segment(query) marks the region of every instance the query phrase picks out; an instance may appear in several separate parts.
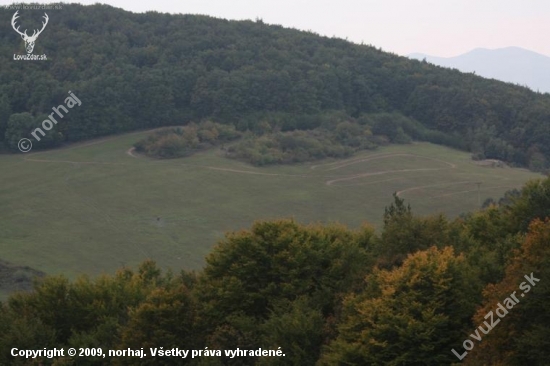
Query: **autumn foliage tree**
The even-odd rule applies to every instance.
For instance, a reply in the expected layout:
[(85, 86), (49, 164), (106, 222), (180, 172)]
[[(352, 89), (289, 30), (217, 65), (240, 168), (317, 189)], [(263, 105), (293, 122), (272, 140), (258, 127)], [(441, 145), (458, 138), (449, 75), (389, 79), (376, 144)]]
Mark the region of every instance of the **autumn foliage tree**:
[(475, 273), (469, 266), (463, 256), (456, 256), (450, 247), (439, 250), (434, 247), (410, 255), (401, 266), (392, 270), (376, 270), (365, 279), (365, 291), (358, 295), (350, 295), (344, 302), (344, 317), (338, 328), (339, 332), (337, 339), (329, 344), (320, 365), (437, 365), (450, 364), (455, 356), (450, 351), (452, 345), (462, 338), (462, 332), (470, 326), (470, 319), (475, 307), (475, 300), (479, 293)]
[[(465, 361), (470, 365), (495, 365), (506, 366), (531, 364), (536, 365), (546, 365), (550, 357), (550, 309), (548, 305), (550, 301), (550, 220), (541, 221), (537, 219), (530, 224), (528, 235), (506, 269), (506, 274), (503, 280), (496, 284), (489, 284), (483, 291), (483, 304), (476, 313), (474, 319), (475, 324), (481, 324), (486, 320), (485, 316), (496, 307), (498, 303), (509, 297), (514, 293), (519, 300), (491, 331), (467, 356)], [(534, 286), (524, 277), (532, 275), (538, 280)], [(525, 291), (526, 287), (519, 287), (529, 285), (529, 292)]]

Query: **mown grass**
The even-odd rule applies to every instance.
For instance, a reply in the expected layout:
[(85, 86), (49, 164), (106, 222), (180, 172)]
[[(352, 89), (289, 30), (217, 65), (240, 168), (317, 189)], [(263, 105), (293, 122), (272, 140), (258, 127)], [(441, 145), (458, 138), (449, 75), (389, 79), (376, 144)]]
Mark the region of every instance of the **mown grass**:
[[(469, 154), (426, 143), (388, 146), (341, 161), (330, 160), (299, 165), (256, 168), (241, 162), (223, 158), (221, 149), (213, 149), (187, 158), (163, 161), (131, 156), (126, 151), (143, 136), (146, 132), (126, 135), (35, 154), (0, 155), (0, 259), (19, 265), (24, 265), (51, 274), (63, 274), (73, 277), (81, 272), (92, 275), (112, 271), (122, 266), (133, 266), (149, 257), (161, 265), (175, 269), (198, 269), (203, 265), (205, 256), (226, 231), (248, 228), (254, 220), (292, 217), (302, 222), (322, 222), (337, 221), (356, 227), (367, 221), (376, 225), (380, 224), (384, 207), (392, 202), (392, 194), (397, 191), (412, 205), (414, 211), (421, 214), (441, 212), (451, 216), (479, 208), (478, 201), (489, 197), (498, 198), (508, 189), (519, 188), (529, 179), (541, 176), (522, 169), (479, 167), (471, 161)], [(479, 199), (476, 182), (481, 182)]]

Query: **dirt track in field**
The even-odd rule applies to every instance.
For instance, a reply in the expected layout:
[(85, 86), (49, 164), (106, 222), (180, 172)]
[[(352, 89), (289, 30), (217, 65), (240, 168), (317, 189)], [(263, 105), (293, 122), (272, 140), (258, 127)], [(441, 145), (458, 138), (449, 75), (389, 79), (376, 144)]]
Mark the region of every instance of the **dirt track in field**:
[[(375, 183), (373, 182), (350, 184), (338, 184), (372, 176), (379, 176), (388, 174), (422, 172), (447, 170), (457, 168), (455, 164), (438, 159), (424, 156), (406, 153), (381, 153), (367, 157), (355, 158), (318, 165), (311, 165), (310, 171), (333, 172), (352, 165), (370, 162), (375, 160), (396, 158), (399, 157), (414, 157), (431, 161), (442, 163), (448, 166), (447, 168), (398, 169), (381, 171), (368, 172), (357, 174), (344, 175), (332, 174), (323, 175), (319, 174), (292, 174), (270, 173), (252, 170), (246, 170), (227, 168), (216, 166), (180, 163), (175, 163), (172, 165), (177, 165), (190, 166), (238, 174), (287, 177), (310, 178), (323, 178), (327, 179), (324, 183), (328, 186), (338, 186), (343, 187)], [(48, 152), (39, 152), (26, 155), (23, 159), (26, 161), (38, 163), (59, 163), (93, 165), (126, 165), (130, 163), (86, 161), (56, 160), (52, 160), (36, 158), (36, 156), (44, 154)], [(102, 138), (97, 140), (85, 143), (77, 143), (60, 149), (70, 150), (99, 144), (119, 138), (120, 136)], [(404, 193), (417, 190), (445, 185), (453, 185), (473, 183), (469, 181), (463, 182), (455, 182), (411, 187), (397, 192), (398, 196)], [(142, 156), (135, 154), (135, 148), (131, 147), (125, 153), (134, 159), (138, 159)], [(404, 178), (393, 178), (375, 182), (382, 182), (402, 179)], [(157, 129), (135, 132), (131, 134), (156, 131)], [(463, 193), (470, 192), (465, 190)]]

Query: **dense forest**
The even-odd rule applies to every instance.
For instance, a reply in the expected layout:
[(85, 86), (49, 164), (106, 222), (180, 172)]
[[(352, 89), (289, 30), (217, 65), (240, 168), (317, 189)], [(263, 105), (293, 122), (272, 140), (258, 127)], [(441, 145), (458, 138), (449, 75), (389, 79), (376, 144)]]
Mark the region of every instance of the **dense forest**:
[[(31, 292), (14, 294), (0, 306), (0, 365), (301, 365), (448, 365), (462, 363), (469, 365), (547, 365), (550, 358), (550, 307), (550, 179), (528, 182), (520, 192), (510, 192), (499, 203), (452, 220), (441, 215), (417, 216), (409, 205), (396, 195), (383, 214), (384, 224), (379, 233), (367, 224), (355, 231), (339, 224), (303, 225), (291, 220), (257, 222), (248, 230), (228, 233), (206, 259), (206, 267), (198, 272), (164, 272), (151, 261), (144, 261), (138, 269), (122, 268), (115, 274), (92, 279), (84, 276), (72, 282), (61, 276), (40, 279)], [(101, 348), (105, 353), (109, 350), (144, 350), (148, 357), (69, 357), (25, 359), (11, 356), (13, 346), (19, 349), (68, 348)], [(204, 355), (193, 357), (153, 357), (149, 348), (201, 350)], [(281, 350), (283, 357), (225, 357), (225, 350)]]
[[(386, 113), (411, 121), (409, 131), (396, 120), (378, 128), (377, 135), (400, 134), (399, 127), (411, 138), (430, 141), (472, 151), (476, 158), (496, 158), (538, 170), (546, 170), (550, 165), (550, 95), (537, 94), (526, 88), (462, 73), (387, 53), (373, 47), (263, 23), (261, 19), (254, 21), (231, 21), (196, 15), (173, 15), (151, 12), (136, 14), (104, 5), (83, 6), (62, 4), (62, 10), (49, 10), (49, 24), (37, 41), (34, 54), (47, 54), (47, 61), (15, 61), (12, 55), (25, 53), (22, 40), (11, 28), (10, 21), (14, 11), (2, 8), (0, 13), (0, 139), (7, 148), (16, 151), (18, 141), (40, 125), (54, 107), (61, 105), (71, 90), (82, 102), (82, 106), (66, 115), (35, 147), (46, 148), (69, 142), (133, 130), (196, 123), (209, 119), (216, 123), (232, 125), (240, 132), (256, 129), (262, 121), (282, 133), (297, 130), (313, 130), (322, 126), (324, 114), (342, 113), (350, 118), (367, 120), (374, 114)], [(28, 28), (39, 26), (43, 12), (39, 10), (22, 10), (19, 19)], [(246, 147), (239, 153), (246, 157)]]

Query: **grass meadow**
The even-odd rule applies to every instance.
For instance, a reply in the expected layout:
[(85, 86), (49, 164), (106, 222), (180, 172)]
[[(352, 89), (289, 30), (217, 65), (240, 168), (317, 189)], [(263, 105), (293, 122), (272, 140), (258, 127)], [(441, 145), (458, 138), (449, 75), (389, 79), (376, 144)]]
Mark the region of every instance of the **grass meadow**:
[(225, 232), (247, 228), (256, 220), (292, 217), (301, 222), (341, 222), (356, 228), (365, 221), (379, 227), (385, 207), (392, 202), (392, 194), (396, 192), (410, 203), (414, 212), (421, 214), (443, 213), (451, 217), (476, 209), (488, 197), (498, 198), (507, 190), (521, 187), (527, 180), (541, 176), (523, 169), (481, 167), (472, 161), (469, 154), (427, 143), (387, 146), (374, 151), (360, 153), (347, 160), (329, 160), (306, 164), (257, 168), (241, 162), (224, 158), (221, 150), (214, 149), (186, 158), (160, 161), (136, 155), (129, 149), (148, 132), (117, 136), (44, 152), (0, 156), (0, 259), (51, 274), (64, 274), (72, 278), (81, 273), (95, 275), (105, 272), (111, 273), (122, 266), (133, 266), (147, 258), (152, 258), (162, 266), (174, 269), (199, 269), (204, 263), (204, 258)]

